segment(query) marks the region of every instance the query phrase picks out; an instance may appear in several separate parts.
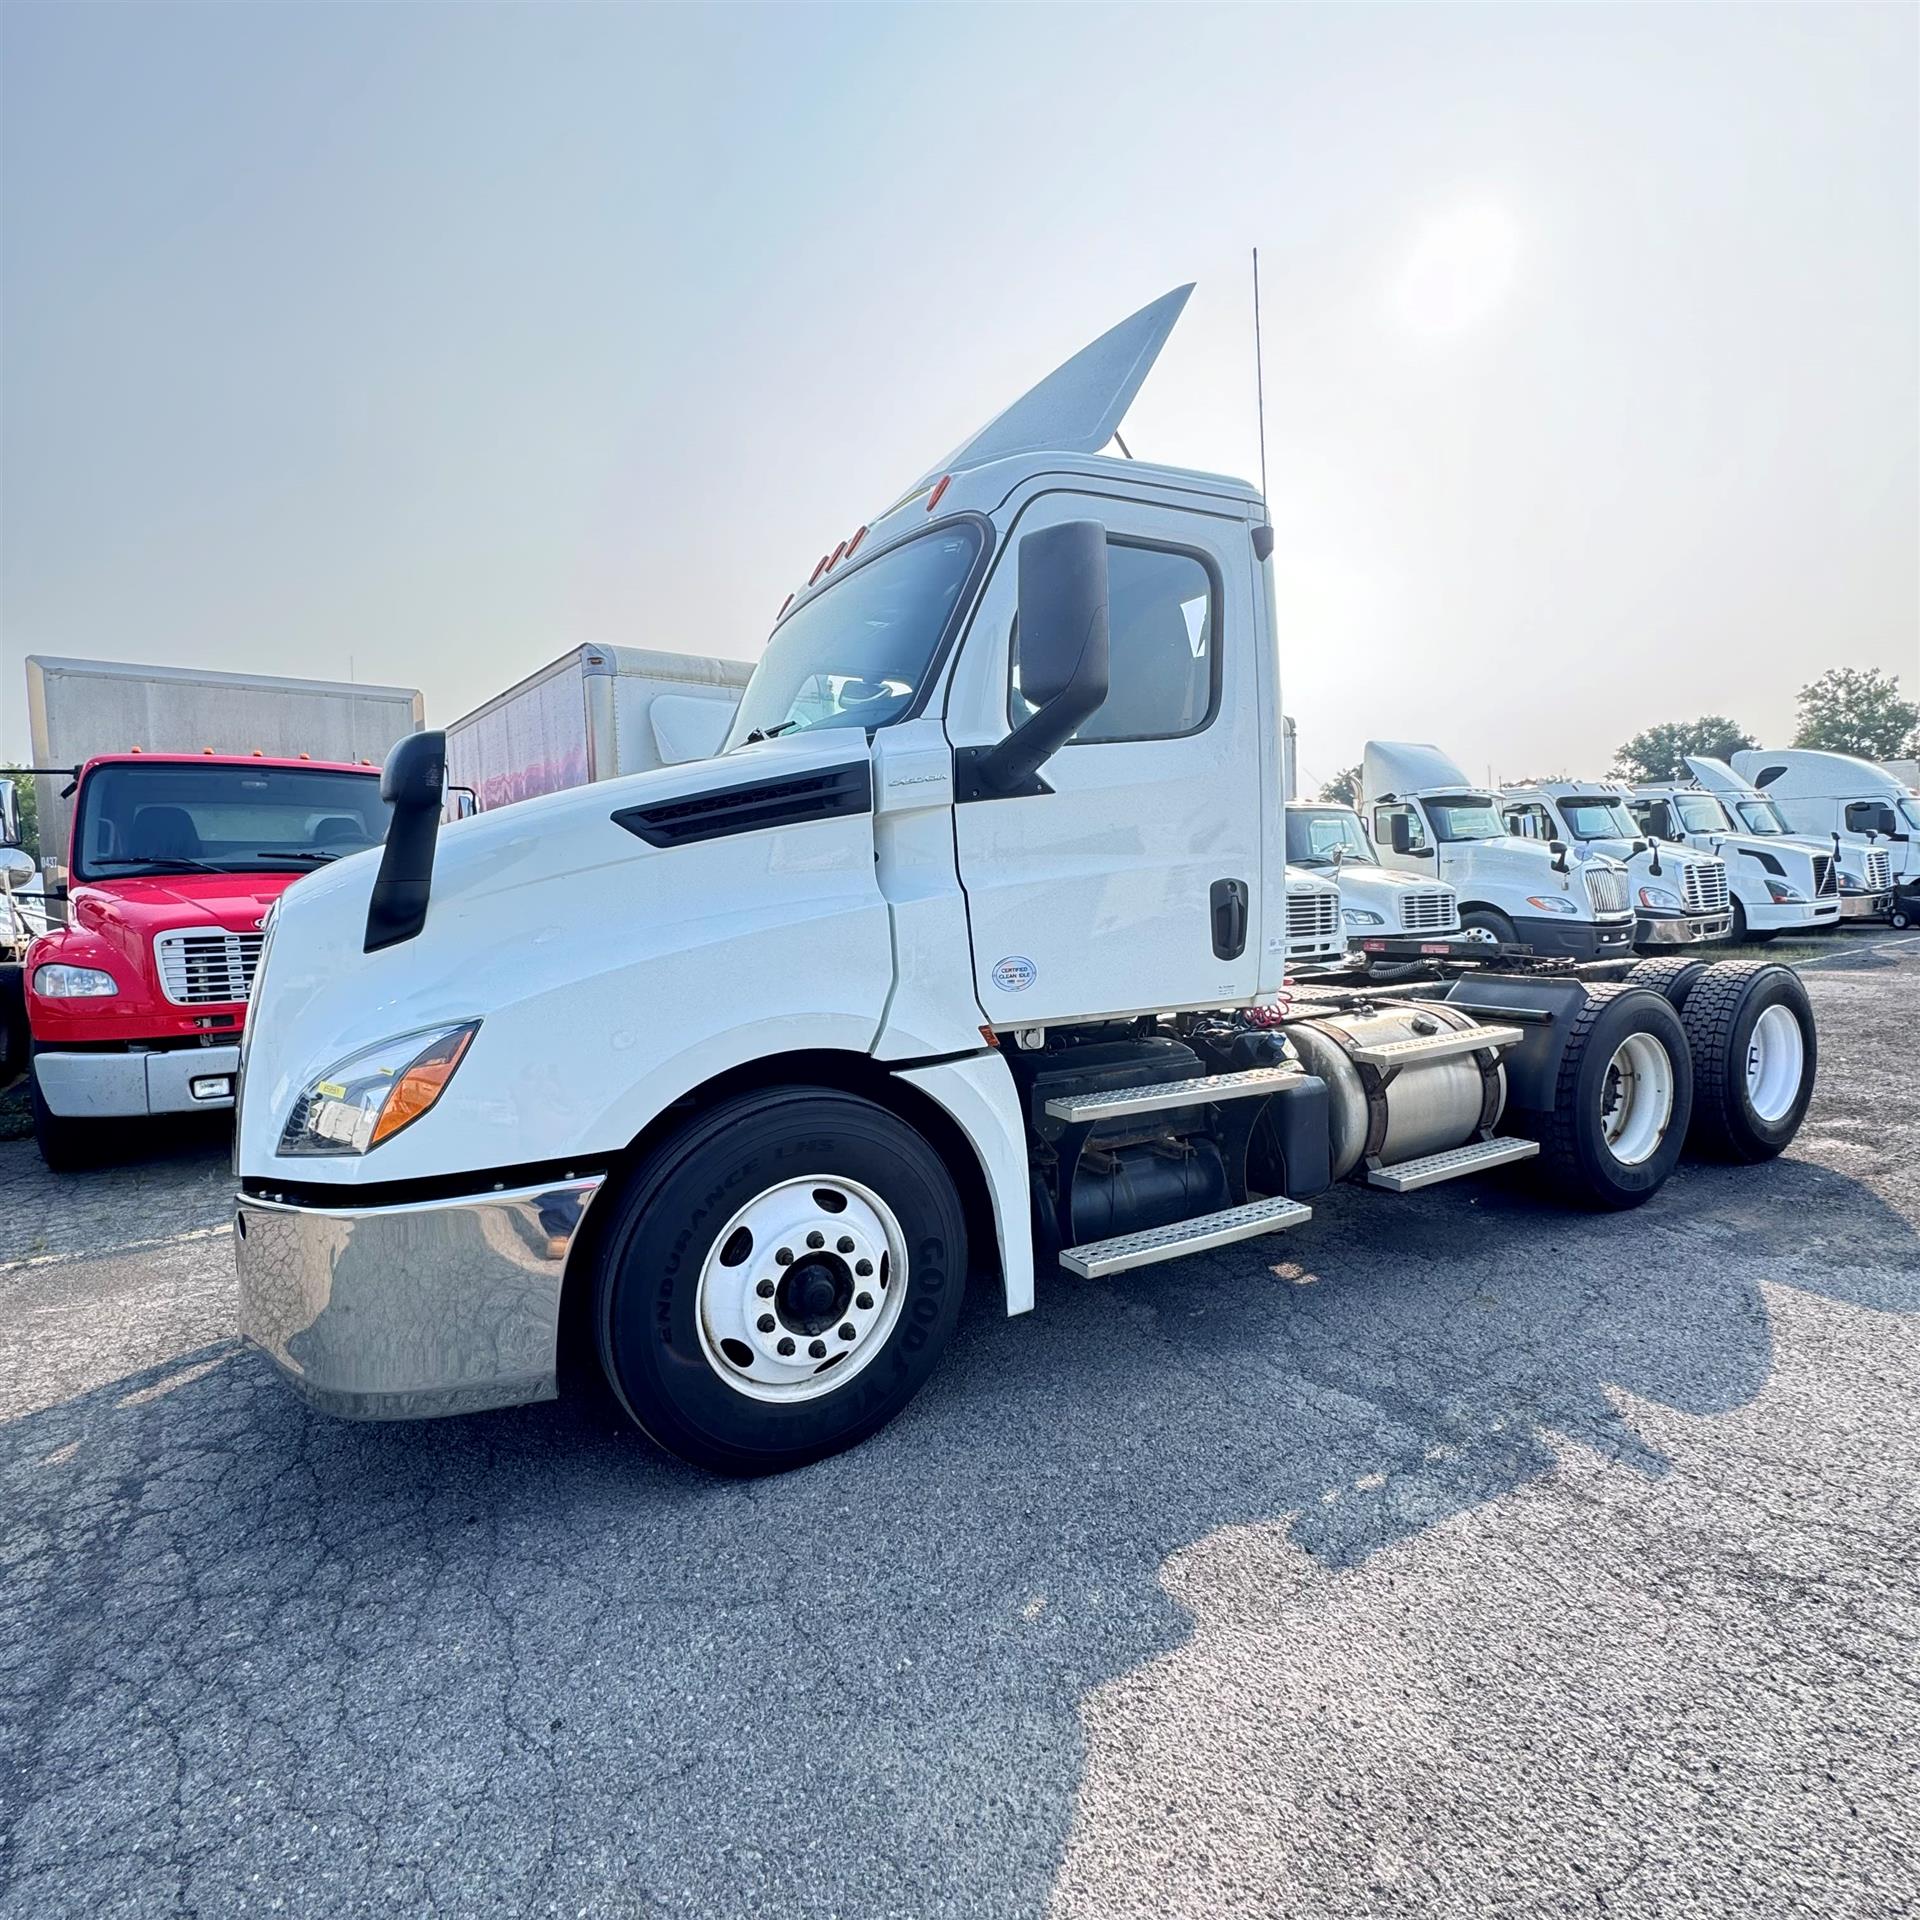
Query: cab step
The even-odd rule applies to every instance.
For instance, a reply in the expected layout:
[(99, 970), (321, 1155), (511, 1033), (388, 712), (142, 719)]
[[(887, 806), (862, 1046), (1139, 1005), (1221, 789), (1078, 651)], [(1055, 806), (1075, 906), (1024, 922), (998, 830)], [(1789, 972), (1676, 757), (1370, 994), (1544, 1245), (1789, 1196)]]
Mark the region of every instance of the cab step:
[(1300, 1224), (1312, 1217), (1311, 1207), (1283, 1196), (1265, 1199), (1156, 1228), (1071, 1247), (1060, 1253), (1061, 1266), (1083, 1277), (1094, 1278), (1203, 1251)]
[(1532, 1138), (1506, 1137), (1473, 1142), (1464, 1146), (1386, 1167), (1371, 1169), (1366, 1175), (1366, 1183), (1398, 1194), (1534, 1157), (1540, 1152), (1540, 1143)]
[(1086, 1094), (1056, 1096), (1047, 1100), (1045, 1110), (1049, 1117), (1071, 1123), (1090, 1122), (1271, 1093), (1300, 1076), (1298, 1067), (1272, 1066), (1145, 1085), (1117, 1088)]
[(1519, 1027), (1488, 1024), (1461, 1030), (1447, 1030), (1374, 1045), (1353, 1047), (1350, 1057), (1358, 1064), (1381, 1070), (1480, 1051), (1489, 1048), (1502, 1049), (1519, 1044), (1525, 1036)]

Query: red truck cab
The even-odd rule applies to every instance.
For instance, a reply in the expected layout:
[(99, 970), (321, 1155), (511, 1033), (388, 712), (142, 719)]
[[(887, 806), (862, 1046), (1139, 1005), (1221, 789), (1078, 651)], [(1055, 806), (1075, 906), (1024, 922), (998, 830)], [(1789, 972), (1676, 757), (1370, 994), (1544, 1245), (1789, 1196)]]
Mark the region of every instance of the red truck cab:
[(287, 887), (317, 866), (382, 844), (389, 816), (377, 767), (300, 759), (130, 752), (92, 758), (77, 770), (69, 851), (67, 924), (36, 939), (25, 956), (25, 995), (32, 1048), (31, 1093), (36, 1140), (49, 1167), (64, 1169), (97, 1160), (114, 1137), (108, 1122), (232, 1107), (246, 1007), (270, 909)]

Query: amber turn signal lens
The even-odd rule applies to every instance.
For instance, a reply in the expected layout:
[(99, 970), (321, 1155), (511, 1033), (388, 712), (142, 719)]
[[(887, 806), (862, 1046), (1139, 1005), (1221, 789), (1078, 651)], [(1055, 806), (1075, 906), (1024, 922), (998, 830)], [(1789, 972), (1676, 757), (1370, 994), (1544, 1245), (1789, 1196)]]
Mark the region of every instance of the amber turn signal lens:
[(374, 1146), (403, 1129), (431, 1109), (443, 1092), (478, 1029), (470, 1025), (435, 1041), (403, 1070), (376, 1119), (368, 1144)]

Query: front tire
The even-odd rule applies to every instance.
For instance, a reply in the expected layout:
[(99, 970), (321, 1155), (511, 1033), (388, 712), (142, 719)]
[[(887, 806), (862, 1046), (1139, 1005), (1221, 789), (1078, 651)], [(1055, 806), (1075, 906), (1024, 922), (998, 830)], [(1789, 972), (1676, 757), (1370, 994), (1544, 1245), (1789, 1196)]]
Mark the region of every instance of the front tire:
[(1777, 937), (1777, 929), (1754, 930), (1751, 926), (1744, 906), (1736, 898), (1732, 903), (1732, 926), (1730, 939), (1733, 943), (1760, 944), (1768, 943)]
[(960, 1199), (944, 1164), (921, 1136), (891, 1111), (853, 1095), (789, 1086), (723, 1103), (656, 1151), (628, 1183), (602, 1246), (596, 1283), (600, 1353), (607, 1377), (629, 1414), (657, 1443), (695, 1465), (726, 1475), (760, 1475), (795, 1468), (857, 1444), (892, 1419), (927, 1380), (958, 1319), (968, 1254)]
[(1817, 1034), (1809, 997), (1797, 972), (1773, 963), (1727, 962), (1710, 967), (1689, 998), (1682, 1017), (1692, 1054), (1697, 1092), (1689, 1143), (1695, 1151), (1714, 1158), (1751, 1163), (1777, 1156), (1797, 1134), (1811, 1100), (1817, 1068)]
[(114, 1135), (110, 1123), (75, 1119), (53, 1113), (45, 1101), (37, 1076), (29, 1067), (29, 1097), (34, 1140), (45, 1166), (54, 1173), (82, 1172), (97, 1167), (110, 1155)]
[(1506, 916), (1491, 908), (1476, 906), (1461, 911), (1461, 923), (1463, 930), (1480, 930), (1490, 934), (1502, 947), (1518, 945), (1519, 938), (1516, 928)]

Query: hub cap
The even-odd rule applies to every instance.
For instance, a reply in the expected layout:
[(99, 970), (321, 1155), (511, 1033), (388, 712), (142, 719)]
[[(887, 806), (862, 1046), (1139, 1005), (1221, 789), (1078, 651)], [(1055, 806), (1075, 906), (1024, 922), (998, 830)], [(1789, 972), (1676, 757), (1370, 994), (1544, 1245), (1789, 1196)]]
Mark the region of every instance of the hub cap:
[(1620, 1044), (1609, 1061), (1603, 1085), (1601, 1118), (1603, 1137), (1612, 1156), (1622, 1165), (1641, 1165), (1659, 1148), (1671, 1119), (1674, 1102), (1674, 1072), (1667, 1050), (1648, 1034), (1634, 1034)]
[(1804, 1070), (1804, 1043), (1799, 1024), (1787, 1007), (1776, 1004), (1763, 1010), (1750, 1036), (1747, 1049), (1746, 1085), (1749, 1104), (1758, 1119), (1774, 1123), (1789, 1112), (1798, 1094)]
[(758, 1400), (796, 1403), (837, 1391), (881, 1350), (898, 1320), (909, 1281), (903, 1232), (890, 1208), (871, 1189), (836, 1176), (822, 1175), (786, 1181), (747, 1201), (722, 1228), (702, 1265), (695, 1312), (703, 1355), (718, 1376), (735, 1390)]

